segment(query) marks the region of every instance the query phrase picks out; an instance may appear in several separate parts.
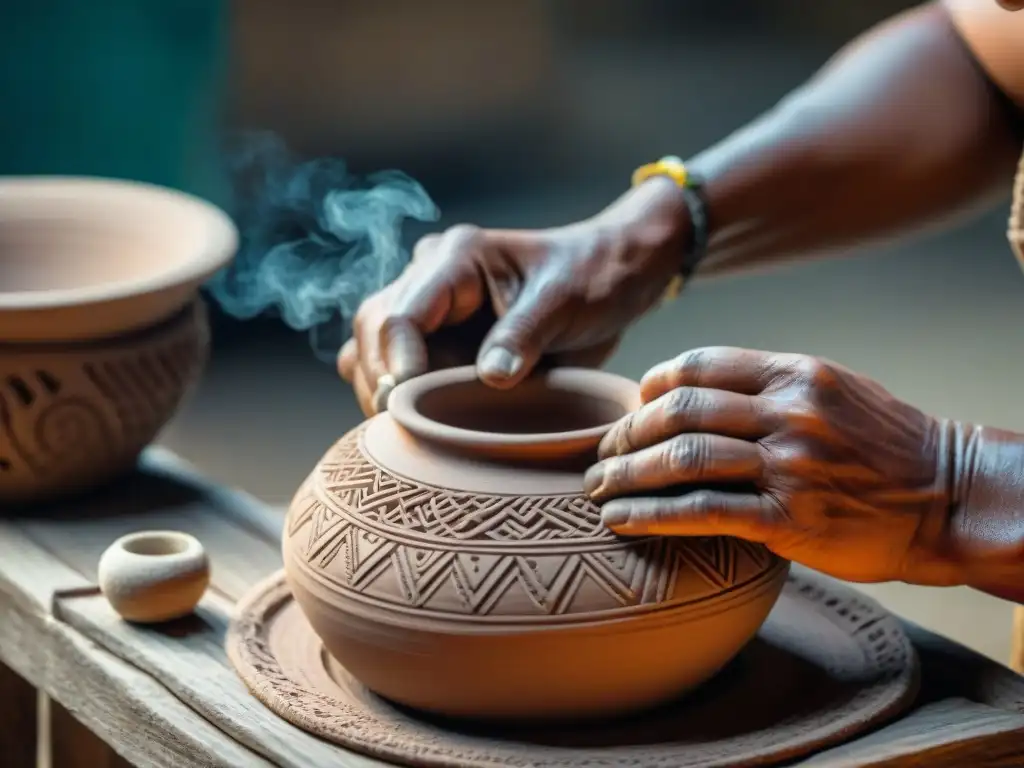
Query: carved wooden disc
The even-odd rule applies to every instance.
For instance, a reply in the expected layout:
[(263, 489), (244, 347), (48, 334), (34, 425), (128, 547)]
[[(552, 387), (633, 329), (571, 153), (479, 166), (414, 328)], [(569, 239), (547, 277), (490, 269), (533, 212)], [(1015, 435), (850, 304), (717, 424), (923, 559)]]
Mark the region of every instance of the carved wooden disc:
[(240, 603), (226, 640), (230, 659), (252, 693), (278, 715), (309, 732), (347, 748), (396, 763), (437, 768), (474, 768), (508, 766), (538, 768), (617, 767), (712, 768), (774, 765), (841, 742), (903, 711), (917, 691), (918, 661), (912, 645), (897, 619), (876, 603), (853, 590), (802, 570), (793, 573), (772, 613), (754, 641), (716, 678), (680, 703), (622, 721), (581, 724), (501, 726), (447, 722), (402, 709), (374, 695), (330, 658), (293, 600), (281, 573), (261, 583)]

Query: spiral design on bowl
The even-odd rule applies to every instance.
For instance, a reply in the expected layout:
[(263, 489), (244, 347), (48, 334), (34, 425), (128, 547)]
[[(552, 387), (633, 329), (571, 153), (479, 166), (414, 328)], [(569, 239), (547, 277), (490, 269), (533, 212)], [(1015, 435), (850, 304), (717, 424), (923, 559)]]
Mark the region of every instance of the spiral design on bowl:
[(0, 345), (0, 504), (38, 503), (91, 489), (130, 469), (138, 455), (166, 423), (200, 375), (208, 349), (208, 332), (204, 307), (198, 301), (159, 325), (114, 338), (78, 343), (42, 345)]
[(50, 460), (77, 454), (95, 456), (98, 451), (104, 455), (114, 452), (114, 443), (111, 428), (104, 416), (97, 406), (82, 398), (71, 398), (54, 402), (41, 411), (34, 425), (33, 436), (38, 453)]

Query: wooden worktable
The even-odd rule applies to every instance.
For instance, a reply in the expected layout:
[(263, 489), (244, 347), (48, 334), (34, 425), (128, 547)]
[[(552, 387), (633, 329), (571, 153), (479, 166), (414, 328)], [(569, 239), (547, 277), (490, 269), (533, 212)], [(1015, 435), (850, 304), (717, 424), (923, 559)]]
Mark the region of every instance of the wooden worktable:
[[(104, 495), (53, 510), (0, 519), (0, 751), (5, 768), (35, 767), (36, 690), (45, 695), (43, 731), (51, 730), (54, 767), (110, 768), (116, 765), (237, 768), (278, 765), (293, 768), (367, 768), (385, 763), (345, 751), (308, 735), (276, 717), (250, 696), (227, 662), (222, 644), (232, 604), (252, 585), (279, 568), (280, 513), (246, 495), (214, 485), (164, 450), (150, 450), (137, 476)], [(901, 720), (854, 742), (802, 761), (797, 765), (845, 768), (918, 766), (972, 768), (1024, 766), (1024, 678), (973, 652), (919, 628), (909, 627), (923, 660), (923, 688), (915, 709)], [(213, 564), (213, 584), (195, 617), (158, 630), (134, 627), (119, 620), (95, 588), (98, 556), (116, 537), (139, 529), (183, 529), (205, 543)]]

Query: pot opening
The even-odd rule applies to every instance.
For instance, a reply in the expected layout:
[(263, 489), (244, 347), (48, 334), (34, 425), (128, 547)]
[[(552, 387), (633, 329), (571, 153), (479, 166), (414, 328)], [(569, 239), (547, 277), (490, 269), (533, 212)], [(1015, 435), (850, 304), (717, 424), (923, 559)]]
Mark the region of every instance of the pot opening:
[(424, 417), (439, 424), (459, 429), (496, 434), (558, 434), (609, 426), (626, 414), (627, 410), (622, 403), (596, 394), (558, 386), (542, 387), (530, 382), (514, 390), (497, 390), (476, 382), (465, 382), (441, 389), (424, 392), (415, 402), (416, 409)]
[(614, 423), (640, 405), (639, 388), (636, 383), (607, 372), (565, 368), (540, 373), (507, 390), (498, 390), (480, 382), (473, 367), (435, 371), (396, 387), (389, 400), (388, 412), (399, 425), (416, 437), (473, 455), (546, 461), (558, 457), (566, 459), (592, 454), (601, 438)]
[(184, 553), (189, 547), (189, 542), (182, 537), (171, 534), (154, 533), (152, 534), (142, 534), (131, 537), (123, 543), (123, 549), (131, 554), (150, 557), (163, 557)]

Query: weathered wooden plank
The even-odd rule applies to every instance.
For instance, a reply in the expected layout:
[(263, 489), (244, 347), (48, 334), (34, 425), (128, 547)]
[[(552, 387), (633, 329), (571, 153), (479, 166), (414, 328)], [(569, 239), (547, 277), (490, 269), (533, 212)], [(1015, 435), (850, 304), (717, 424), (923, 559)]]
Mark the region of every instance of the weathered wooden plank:
[(16, 525), (42, 548), (90, 581), (94, 581), (99, 558), (106, 547), (122, 535), (144, 529), (168, 529), (184, 531), (198, 538), (207, 549), (212, 565), (212, 586), (236, 600), (253, 584), (280, 566), (280, 516), (247, 495), (228, 489), (219, 489), (188, 469), (187, 465), (173, 462), (162, 453), (154, 452), (146, 461), (140, 471), (114, 489), (68, 505), (56, 505), (10, 524)]
[[(36, 768), (37, 738), (37, 692), (35, 688), (6, 665), (0, 662), (0, 753), (3, 757), (3, 764), (9, 768)], [(0, 614), (0, 623), (4, 620)]]
[(166, 475), (202, 491), (205, 497), (224, 515), (240, 526), (248, 528), (262, 537), (276, 549), (280, 542), (284, 518), (283, 511), (269, 506), (255, 497), (238, 488), (231, 488), (215, 482), (203, 474), (196, 467), (165, 448), (154, 446), (147, 450), (140, 464), (147, 471), (155, 475)]
[(962, 699), (948, 699), (921, 708), (892, 724), (846, 745), (825, 751), (812, 758), (799, 763), (800, 768), (909, 768), (913, 766), (927, 766), (931, 768), (999, 768), (1024, 765), (1024, 716)]
[(76, 597), (61, 602), (59, 614), (64, 621), (115, 654), (148, 673), (209, 721), (257, 753), (286, 768), (380, 768), (388, 764), (346, 751), (313, 737), (276, 716), (250, 694), (229, 664), (223, 647), (231, 604), (215, 595), (208, 595), (201, 604), (195, 616), (164, 627), (141, 627), (121, 621), (102, 597)]
[(62, 592), (92, 587), (92, 583), (80, 573), (63, 563), (43, 548), (39, 547), (20, 530), (16, 523), (0, 520), (0, 588), (6, 583), (8, 598), (12, 605), (26, 611), (48, 613), (55, 594)]
[(49, 761), (50, 768), (131, 768), (131, 764), (76, 719), (74, 715), (56, 701), (47, 698), (44, 710), (48, 720), (47, 728)]
[(71, 711), (85, 725), (134, 765), (162, 768), (269, 768), (270, 764), (236, 742), (186, 706), (152, 678), (103, 649), (51, 615), (50, 609), (57, 594), (84, 594), (93, 589), (82, 576), (39, 547), (12, 524), (0, 522), (0, 661)]
[[(165, 452), (150, 452), (144, 472), (115, 494), (14, 524), (0, 524), (0, 612), (6, 604), (17, 607), (22, 620), (42, 624), (31, 629), (51, 646), (45, 653), (87, 678), (85, 684), (47, 678), (38, 659), (23, 660), (14, 652), (9, 663), (35, 682), (41, 679), (71, 708), (90, 699), (80, 691), (82, 684), (105, 702), (74, 713), (126, 756), (143, 765), (267, 765), (265, 758), (283, 766), (361, 768), (386, 765), (321, 742), (278, 718), (253, 699), (227, 663), (222, 644), (233, 600), (280, 565), (278, 546), (281, 516), (246, 495), (217, 487)], [(1024, 679), (978, 655), (923, 630), (913, 629), (922, 656), (925, 681), (922, 702), (933, 706), (850, 746), (846, 766), (894, 767), (964, 765), (947, 761), (968, 755), (970, 765), (1021, 765), (1018, 712), (1024, 711)], [(154, 527), (183, 529), (201, 539), (212, 556), (214, 585), (195, 618), (158, 629), (124, 624), (90, 586), (100, 553), (114, 538), (128, 531)], [(12, 552), (20, 561), (14, 588), (4, 558)], [(0, 626), (0, 658), (6, 655), (4, 627)], [(140, 696), (127, 688), (128, 677), (136, 682)], [(959, 730), (946, 724), (959, 721), (967, 724)], [(60, 622), (48, 615), (52, 604)]]
[[(229, 667), (222, 648), (230, 604), (213, 597), (203, 603), (199, 621), (169, 630), (141, 629), (120, 621), (102, 599), (84, 596), (62, 601), (62, 614), (72, 626), (154, 676), (210, 720), (254, 750), (284, 766), (365, 766), (382, 764), (333, 748), (279, 720), (252, 699)], [(928, 755), (928, 766), (986, 765), (981, 758), (990, 754), (1016, 763), (995, 762), (991, 765), (1024, 764), (1024, 715), (958, 698), (947, 698), (845, 748), (849, 752), (823, 753), (843, 768), (919, 765), (918, 756)], [(834, 765), (819, 758), (807, 766)]]

